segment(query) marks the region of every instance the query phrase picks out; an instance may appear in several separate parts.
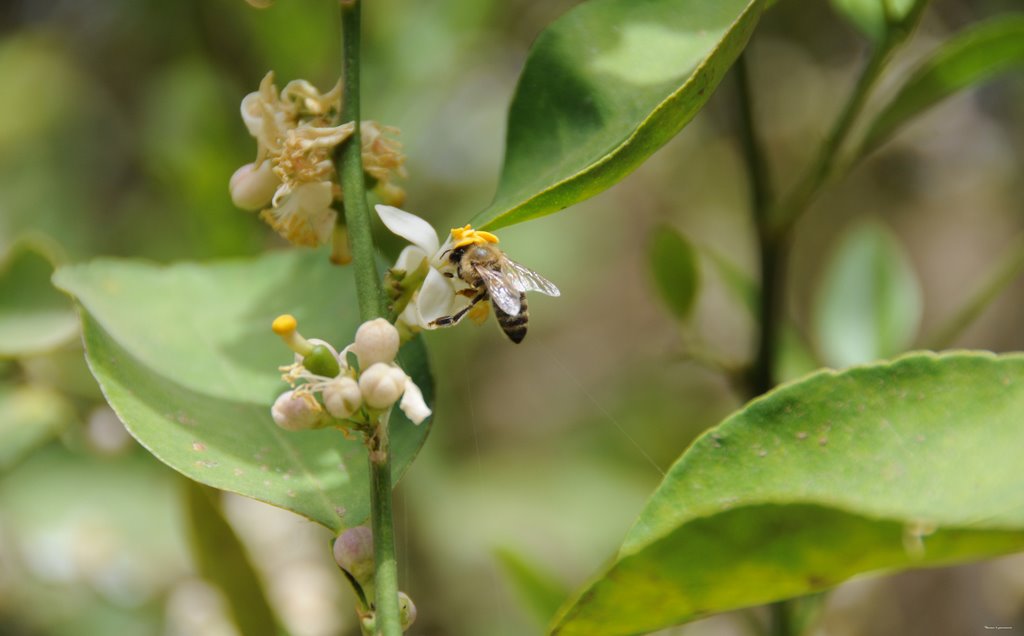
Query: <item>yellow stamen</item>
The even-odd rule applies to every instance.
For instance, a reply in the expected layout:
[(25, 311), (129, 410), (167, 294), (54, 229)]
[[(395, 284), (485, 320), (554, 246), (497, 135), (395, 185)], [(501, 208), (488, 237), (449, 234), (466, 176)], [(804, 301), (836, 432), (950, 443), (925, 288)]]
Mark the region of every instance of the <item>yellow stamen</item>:
[(459, 228), (451, 228), (451, 235), (455, 242), (453, 248), (458, 248), (473, 244), (481, 245), (487, 243), (499, 243), (498, 237), (492, 233), (472, 229), (471, 225), (467, 224), (466, 226)]
[(272, 329), (284, 342), (291, 350), (300, 355), (305, 356), (311, 352), (314, 346), (297, 332), (297, 320), (291, 314), (284, 314), (277, 317), (272, 324)]

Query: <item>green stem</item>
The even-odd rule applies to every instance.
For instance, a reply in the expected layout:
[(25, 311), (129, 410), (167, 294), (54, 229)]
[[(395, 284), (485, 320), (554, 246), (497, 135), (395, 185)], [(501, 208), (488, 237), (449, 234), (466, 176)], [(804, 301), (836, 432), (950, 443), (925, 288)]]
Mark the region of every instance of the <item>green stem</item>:
[(735, 63), (735, 72), (739, 110), (739, 134), (745, 163), (750, 180), (751, 202), (756, 221), (759, 226), (764, 225), (766, 212), (769, 210), (772, 193), (767, 162), (763, 149), (757, 134), (753, 110), (753, 101), (747, 64), (747, 53), (742, 53)]
[[(738, 58), (735, 67), (739, 111), (738, 131), (749, 181), (751, 210), (757, 231), (760, 253), (761, 291), (758, 312), (758, 348), (749, 376), (748, 391), (751, 398), (764, 394), (774, 387), (774, 362), (777, 352), (778, 321), (781, 316), (785, 282), (784, 269), (788, 231), (778, 234), (772, 233), (770, 216), (772, 196), (766, 157), (756, 129), (745, 53)], [(774, 636), (791, 636), (789, 617), (791, 613), (791, 601), (779, 601), (769, 606), (770, 618), (769, 635)]]
[[(371, 230), (371, 218), (367, 199), (361, 151), (359, 87), (360, 53), (360, 0), (345, 0), (340, 3), (342, 32), (343, 71), (341, 120), (355, 122), (354, 134), (338, 151), (339, 173), (361, 317), (363, 321), (386, 315), (386, 304), (376, 263), (376, 256)], [(368, 438), (371, 494), (371, 524), (374, 541), (375, 568), (374, 589), (374, 609), (376, 632), (382, 636), (401, 636), (392, 505), (391, 463), (387, 416), (379, 418), (374, 434)]]
[(375, 597), (374, 605), (377, 634), (384, 636), (398, 636), (402, 634), (398, 596), (397, 564), (393, 523), (390, 448), (388, 433), (388, 418), (386, 414), (380, 418), (375, 434), (370, 438), (371, 522), (374, 538), (374, 552), (376, 568), (374, 581)]
[(792, 601), (778, 601), (769, 606), (770, 613), (769, 636), (790, 636), (794, 633), (791, 619), (792, 609)]
[(340, 117), (343, 122), (351, 121), (355, 123), (354, 134), (338, 149), (339, 177), (342, 189), (346, 223), (348, 228), (358, 298), (362, 320), (366, 321), (386, 315), (386, 305), (380, 281), (371, 229), (370, 209), (366, 197), (366, 189), (361, 152), (359, 87), (360, 33), (360, 2), (356, 0), (341, 2), (343, 62), (343, 93)]
[(760, 254), (760, 275), (761, 291), (758, 312), (758, 349), (750, 371), (749, 390), (752, 397), (765, 393), (775, 385), (772, 374), (776, 348), (777, 321), (781, 310), (783, 261), (784, 257), (784, 237), (775, 236), (770, 231), (768, 214), (770, 209), (772, 195), (765, 155), (756, 130), (745, 52), (737, 61), (735, 67), (739, 112), (738, 131), (749, 181), (752, 214), (757, 231)]
[(841, 147), (846, 140), (870, 93), (880, 76), (894, 48), (901, 40), (895, 37), (887, 37), (873, 49), (866, 65), (862, 71), (851, 94), (817, 153), (816, 158), (796, 186), (769, 214), (769, 228), (773, 235), (786, 234), (810, 205), (823, 186), (835, 175)]

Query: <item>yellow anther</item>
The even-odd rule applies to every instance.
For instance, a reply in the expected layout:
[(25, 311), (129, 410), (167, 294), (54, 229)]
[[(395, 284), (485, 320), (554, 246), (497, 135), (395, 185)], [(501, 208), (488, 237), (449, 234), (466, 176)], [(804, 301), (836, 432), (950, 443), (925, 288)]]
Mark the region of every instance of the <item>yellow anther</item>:
[(297, 320), (291, 314), (284, 314), (279, 316), (273, 321), (272, 326), (273, 331), (278, 335), (291, 350), (300, 355), (305, 356), (311, 352), (314, 346), (297, 332)]
[(273, 321), (272, 326), (273, 331), (280, 336), (284, 336), (296, 330), (297, 328), (297, 321), (294, 316), (288, 314), (284, 314), (279, 316)]
[(484, 231), (473, 230), (470, 224), (465, 226), (460, 228), (451, 228), (451, 235), (454, 241), (453, 248), (458, 248), (473, 244), (481, 245), (485, 243), (499, 243), (498, 237), (492, 233)]

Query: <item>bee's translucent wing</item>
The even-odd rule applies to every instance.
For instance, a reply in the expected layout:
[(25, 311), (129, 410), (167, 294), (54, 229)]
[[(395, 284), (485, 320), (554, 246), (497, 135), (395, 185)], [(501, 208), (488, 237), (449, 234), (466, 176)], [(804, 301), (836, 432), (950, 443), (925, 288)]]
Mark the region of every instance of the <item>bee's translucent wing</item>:
[(512, 279), (517, 289), (522, 292), (535, 291), (554, 297), (560, 296), (560, 291), (554, 284), (536, 272), (524, 266), (509, 259), (505, 259), (503, 264), (509, 278)]
[(497, 271), (475, 264), (474, 268), (483, 280), (487, 288), (490, 297), (494, 304), (504, 312), (510, 315), (515, 316), (519, 314), (521, 306), (520, 301), (520, 291), (517, 287), (515, 279), (509, 276), (506, 271)]

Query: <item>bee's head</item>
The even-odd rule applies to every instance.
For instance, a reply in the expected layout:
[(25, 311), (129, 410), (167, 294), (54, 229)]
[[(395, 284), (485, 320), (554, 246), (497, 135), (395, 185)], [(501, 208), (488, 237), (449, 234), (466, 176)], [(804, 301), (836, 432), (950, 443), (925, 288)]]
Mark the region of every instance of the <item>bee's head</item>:
[(468, 246), (463, 246), (452, 249), (448, 251), (448, 258), (449, 262), (456, 264), (460, 262)]

